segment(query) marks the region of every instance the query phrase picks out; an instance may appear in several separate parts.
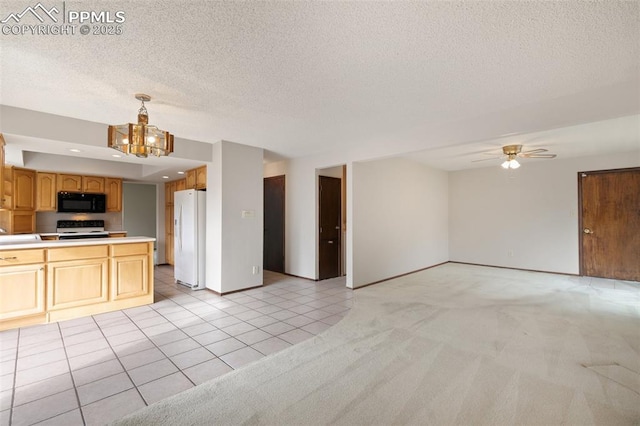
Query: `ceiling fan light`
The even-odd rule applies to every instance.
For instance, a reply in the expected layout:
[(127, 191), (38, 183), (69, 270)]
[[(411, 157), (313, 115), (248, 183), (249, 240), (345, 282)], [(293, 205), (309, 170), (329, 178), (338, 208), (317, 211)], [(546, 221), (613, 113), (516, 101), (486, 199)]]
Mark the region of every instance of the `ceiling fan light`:
[(520, 167), (520, 163), (517, 160), (513, 159), (515, 160), (510, 160), (509, 163), (510, 163), (509, 166), (511, 169), (516, 169)]
[(507, 169), (509, 168), (510, 164), (510, 160), (505, 160), (507, 161), (504, 161), (501, 165), (502, 168)]

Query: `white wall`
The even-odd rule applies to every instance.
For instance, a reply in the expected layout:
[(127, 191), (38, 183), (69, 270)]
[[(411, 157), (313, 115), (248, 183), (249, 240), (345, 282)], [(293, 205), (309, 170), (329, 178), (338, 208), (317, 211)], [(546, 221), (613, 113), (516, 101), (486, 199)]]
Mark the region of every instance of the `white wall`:
[[(212, 166), (208, 167), (207, 204), (207, 286), (220, 293), (224, 293), (262, 285), (263, 245), (263, 149), (222, 141), (214, 145)], [(250, 217), (243, 217), (243, 211), (250, 212)], [(253, 272), (254, 267), (258, 267), (258, 273)]]
[(450, 220), (449, 224), (450, 260), (481, 264), (575, 274), (579, 273), (579, 248), (577, 172), (582, 171), (592, 171), (640, 166), (640, 150), (633, 152), (606, 156), (545, 160), (526, 160), (518, 170), (507, 171), (498, 167), (459, 171), (450, 173)]
[(353, 163), (352, 184), (352, 228), (353, 256), (352, 283), (353, 288), (448, 261), (448, 173), (405, 159), (389, 159), (376, 161)]

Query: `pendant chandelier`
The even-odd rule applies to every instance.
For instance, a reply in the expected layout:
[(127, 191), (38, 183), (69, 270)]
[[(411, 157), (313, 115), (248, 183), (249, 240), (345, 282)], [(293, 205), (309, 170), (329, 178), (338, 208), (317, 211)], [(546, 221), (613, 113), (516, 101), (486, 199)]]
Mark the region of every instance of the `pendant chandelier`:
[(146, 158), (150, 155), (158, 156), (166, 156), (173, 152), (173, 148), (174, 136), (167, 131), (160, 130), (155, 126), (148, 124), (148, 113), (144, 102), (151, 102), (151, 97), (145, 94), (136, 94), (135, 98), (143, 103), (138, 112), (138, 124), (129, 123), (120, 125), (110, 125), (108, 129), (108, 146), (126, 154), (133, 154), (138, 157)]

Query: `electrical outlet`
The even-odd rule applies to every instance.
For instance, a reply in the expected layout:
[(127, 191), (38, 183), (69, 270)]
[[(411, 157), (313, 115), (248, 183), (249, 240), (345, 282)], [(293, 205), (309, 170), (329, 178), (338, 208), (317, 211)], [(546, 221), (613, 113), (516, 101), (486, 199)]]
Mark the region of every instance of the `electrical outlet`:
[(508, 257), (513, 257), (514, 255), (514, 254), (513, 250), (509, 250), (507, 253)]
[(259, 273), (259, 266), (253, 266), (252, 271), (253, 274), (256, 275)]

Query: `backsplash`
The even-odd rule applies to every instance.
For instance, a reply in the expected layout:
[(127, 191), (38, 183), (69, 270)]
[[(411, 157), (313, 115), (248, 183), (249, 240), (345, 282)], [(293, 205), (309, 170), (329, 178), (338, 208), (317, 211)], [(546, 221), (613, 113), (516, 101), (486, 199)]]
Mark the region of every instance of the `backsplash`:
[(101, 213), (67, 213), (45, 212), (36, 212), (36, 233), (55, 233), (58, 220), (105, 220), (105, 230), (112, 231), (123, 230), (123, 221), (121, 212)]

